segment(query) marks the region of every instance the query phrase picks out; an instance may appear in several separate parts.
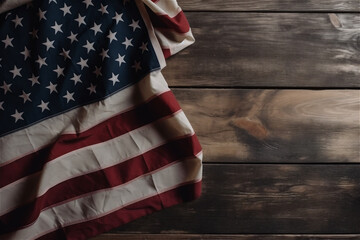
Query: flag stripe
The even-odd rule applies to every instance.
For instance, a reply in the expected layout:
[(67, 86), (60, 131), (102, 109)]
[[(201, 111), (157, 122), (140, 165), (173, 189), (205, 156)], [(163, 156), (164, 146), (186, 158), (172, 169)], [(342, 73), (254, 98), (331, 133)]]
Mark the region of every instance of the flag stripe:
[[(11, 212), (0, 217), (0, 222), (12, 223), (1, 227), (0, 233), (4, 233), (13, 231), (20, 227), (31, 223), (36, 220), (42, 210), (48, 207), (83, 194), (99, 190), (105, 188), (113, 187), (127, 182), (137, 177), (165, 166), (170, 163), (198, 155), (201, 151), (201, 147), (195, 135), (177, 139), (124, 162), (111, 167), (70, 179), (59, 184), (50, 189), (47, 193), (37, 198), (33, 201)], [(72, 188), (69, 191), (69, 186), (81, 186)], [(177, 151), (180, 147), (184, 151)], [(59, 192), (63, 193), (60, 196)]]
[(157, 28), (161, 28), (170, 29), (179, 33), (185, 33), (189, 31), (190, 27), (185, 15), (183, 11), (180, 11), (176, 16), (172, 17), (171, 17), (167, 15), (158, 15), (155, 13), (151, 11), (149, 11), (149, 15), (154, 27)]
[(172, 18), (173, 17), (175, 17), (178, 13), (182, 11), (175, 0), (151, 0), (151, 2), (147, 0), (144, 0), (145, 4), (154, 12), (158, 15), (167, 15)]
[(169, 58), (172, 54), (171, 55), (170, 49), (164, 48), (162, 48), (162, 51), (165, 58)]
[[(111, 117), (129, 109), (162, 93), (169, 90), (167, 84), (160, 71), (154, 71), (148, 75), (138, 83), (127, 88), (105, 99), (99, 103), (90, 104), (70, 111), (55, 117), (43, 121), (27, 128), (2, 137), (0, 139), (0, 167), (17, 159), (40, 149), (57, 139), (60, 134), (78, 134), (102, 122)], [(86, 115), (86, 118), (81, 117)]]
[(84, 240), (110, 230), (117, 227), (117, 226), (125, 224), (131, 221), (159, 210), (184, 202), (193, 200), (199, 197), (201, 193), (201, 181), (197, 181), (193, 182), (189, 182), (183, 185), (167, 191), (158, 195), (145, 199), (129, 205), (103, 217), (65, 227), (64, 229), (60, 229), (47, 234), (37, 239), (39, 240), (57, 239), (80, 240)]
[(154, 32), (163, 52), (164, 57), (167, 58), (175, 54), (190, 45), (195, 41), (193, 36), (188, 22), (186, 18), (184, 13), (178, 5), (176, 1), (161, 0), (157, 1), (149, 0), (143, 0), (147, 7), (147, 12), (151, 21), (154, 26)]
[[(0, 194), (2, 197), (2, 204), (0, 207), (0, 215), (4, 214), (12, 210), (18, 206), (44, 194), (50, 188), (68, 179), (88, 173), (96, 171), (102, 168), (109, 167), (139, 155), (163, 144), (172, 139), (194, 133), (183, 112), (180, 111), (172, 117), (160, 120), (129, 132), (111, 140), (79, 149), (64, 155), (46, 164), (42, 171), (21, 179), (6, 186), (0, 189)], [(36, 188), (28, 188), (28, 186), (39, 186)]]
[(194, 41), (191, 30), (188, 32), (184, 34), (185, 33), (177, 33), (177, 32), (165, 29), (156, 29), (156, 34), (158, 39), (161, 44), (163, 53), (165, 52), (167, 55), (164, 54), (164, 55), (166, 59), (169, 55), (168, 54), (173, 55), (178, 52), (180, 51), (189, 45)]
[[(99, 191), (65, 203), (61, 205), (52, 207), (42, 212), (37, 220), (32, 224), (25, 228), (21, 229), (16, 232), (4, 235), (4, 239), (26, 239), (39, 237), (56, 229), (62, 226), (66, 227), (70, 225), (102, 217), (118, 210), (128, 205), (145, 199), (151, 197), (179, 186), (188, 182), (201, 180), (201, 162), (198, 157), (173, 164), (149, 174), (143, 175), (127, 183), (114, 188)], [(89, 208), (94, 209), (91, 211), (84, 210)]]
[(152, 99), (148, 102), (126, 112), (124, 112), (105, 121), (90, 129), (78, 134), (69, 134), (61, 135), (55, 142), (36, 152), (23, 157), (11, 163), (0, 168), (0, 175), (3, 176), (0, 180), (0, 187), (6, 186), (8, 184), (21, 178), (41, 170), (43, 168), (44, 164), (64, 154), (84, 147), (106, 141), (132, 130), (174, 113), (180, 110), (180, 108), (172, 92), (168, 91)]

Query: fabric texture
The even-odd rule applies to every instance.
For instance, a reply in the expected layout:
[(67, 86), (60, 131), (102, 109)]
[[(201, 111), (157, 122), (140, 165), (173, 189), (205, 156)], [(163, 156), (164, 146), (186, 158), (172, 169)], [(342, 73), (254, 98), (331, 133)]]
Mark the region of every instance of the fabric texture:
[(161, 70), (166, 66), (165, 59), (177, 53), (194, 42), (192, 32), (184, 14), (176, 1), (168, 0), (81, 1), (61, 0), (19, 0), (15, 2), (4, 1), (0, 8), (0, 132), (0, 239), (86, 239), (158, 210), (195, 199), (201, 195), (202, 165), (202, 150), (194, 131), (163, 77)]

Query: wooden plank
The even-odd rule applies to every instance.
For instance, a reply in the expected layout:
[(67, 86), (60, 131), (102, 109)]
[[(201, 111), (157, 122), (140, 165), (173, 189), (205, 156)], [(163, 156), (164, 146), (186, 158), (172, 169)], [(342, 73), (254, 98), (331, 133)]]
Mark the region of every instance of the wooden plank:
[(205, 164), (204, 168), (203, 191), (202, 197), (195, 201), (169, 208), (137, 220), (113, 231), (113, 233), (131, 233), (194, 234), (263, 234), (267, 233), (276, 234), (285, 233), (308, 234), (316, 233), (321, 234), (347, 234), (359, 233), (360, 227), (359, 217), (360, 213), (360, 190), (359, 186), (360, 178), (360, 164), (355, 164), (313, 165), (315, 164), (295, 165), (269, 164)]
[(280, 240), (278, 239), (285, 240), (342, 240), (356, 240), (360, 239), (360, 234), (334, 235), (293, 235), (289, 234), (273, 235), (254, 235), (250, 234), (244, 235), (237, 234), (237, 235), (203, 234), (104, 234), (90, 240), (202, 240), (206, 239), (213, 240)]
[(287, 0), (278, 1), (272, 0), (240, 0), (225, 0), (227, 1), (219, 0), (178, 0), (180, 6), (186, 11), (281, 11), (305, 11), (310, 12), (315, 11), (338, 12), (347, 12), (360, 11), (360, 4), (358, 0), (350, 0), (346, 1), (342, 0), (309, 0), (305, 1)]
[(259, 13), (237, 13), (198, 12), (194, 13), (186, 13), (196, 39), (196, 43), (167, 61), (168, 66), (164, 70), (165, 77), (171, 86), (221, 86), (284, 87), (360, 87), (360, 47), (359, 43), (360, 35), (360, 14), (335, 14)]
[(320, 91), (306, 90), (257, 90), (235, 89), (174, 89), (174, 92), (184, 111), (195, 129), (204, 150), (204, 161), (211, 162), (311, 162), (360, 162), (360, 90), (324, 90)]

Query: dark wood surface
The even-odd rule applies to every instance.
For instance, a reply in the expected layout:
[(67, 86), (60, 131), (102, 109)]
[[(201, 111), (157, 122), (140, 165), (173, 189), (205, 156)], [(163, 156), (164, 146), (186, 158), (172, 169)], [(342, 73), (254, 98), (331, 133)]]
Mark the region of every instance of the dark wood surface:
[(204, 151), (204, 162), (270, 162), (293, 163), (360, 162), (360, 90), (301, 90), (227, 89), (206, 89), (173, 89), (176, 96), (198, 135)]
[(308, 13), (263, 13), (192, 12), (186, 14), (190, 22), (197, 42), (190, 48), (169, 59), (164, 74), (170, 85), (175, 86), (262, 87), (308, 87), (329, 88), (360, 87), (359, 77), (360, 73), (360, 14)]
[(176, 240), (203, 240), (207, 239), (212, 240), (309, 240), (307, 239), (316, 240), (327, 240), (331, 239), (336, 240), (359, 240), (360, 236), (359, 234), (349, 234), (329, 235), (315, 234), (317, 235), (301, 234), (283, 234), (279, 235), (273, 234), (260, 235), (245, 234), (247, 235), (235, 234), (237, 235), (229, 234), (224, 235), (216, 234), (139, 234), (121, 234), (123, 235), (115, 234), (105, 234), (95, 239), (98, 240), (167, 240), (171, 239)]
[(279, 1), (273, 0), (228, 0), (224, 1), (220, 0), (178, 0), (178, 2), (185, 11), (271, 11), (282, 12), (291, 11), (304, 12), (317, 12), (321, 11), (328, 12), (360, 12), (360, 5), (359, 0), (308, 0), (304, 1), (294, 0), (283, 0)]
[(287, 240), (360, 239), (360, 30), (360, 0), (311, 0), (307, 1), (285, 0), (280, 1), (272, 0), (241, 1), (235, 0), (177, 0), (185, 11), (197, 41), (194, 45), (168, 60), (164, 75), (197, 133), (204, 150), (204, 167), (203, 196), (196, 201), (176, 206), (150, 215), (93, 239), (95, 240), (185, 240), (192, 239)]
[(135, 221), (114, 232), (147, 233), (209, 233), (213, 234), (260, 233), (328, 233), (359, 233), (360, 227), (360, 165), (346, 164), (342, 165), (338, 164), (315, 165), (311, 164), (301, 165), (271, 164), (206, 164), (204, 168), (204, 179), (203, 194), (201, 198), (193, 202), (170, 208)]

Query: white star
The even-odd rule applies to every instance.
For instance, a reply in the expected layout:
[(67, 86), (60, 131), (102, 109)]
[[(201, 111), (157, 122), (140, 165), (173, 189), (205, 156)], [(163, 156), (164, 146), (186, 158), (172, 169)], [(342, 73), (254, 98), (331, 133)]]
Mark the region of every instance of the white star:
[(19, 18), (17, 14), (16, 17), (16, 18), (11, 21), (15, 23), (15, 28), (18, 26), (23, 26), (21, 22), (23, 18)]
[(24, 60), (25, 60), (29, 57), (30, 57), (31, 50), (27, 49), (26, 45), (25, 48), (23, 52), (20, 53), (24, 55)]
[(88, 9), (89, 5), (94, 6), (91, 0), (84, 0), (83, 3), (86, 4), (86, 9), (87, 7)]
[(110, 29), (109, 34), (107, 37), (110, 39), (110, 43), (114, 40), (118, 41), (117, 40), (116, 36), (116, 32), (113, 33)]
[(73, 41), (78, 41), (78, 39), (76, 38), (78, 34), (76, 34), (72, 33), (72, 30), (71, 33), (71, 35), (67, 37), (67, 38), (71, 40), (71, 43), (73, 43)]
[(51, 48), (55, 48), (53, 44), (54, 42), (55, 41), (50, 41), (47, 37), (47, 41), (45, 43), (41, 43), (46, 46), (47, 50), (47, 51)]
[(32, 102), (32, 100), (30, 98), (31, 93), (26, 93), (23, 91), (22, 90), (22, 95), (18, 96), (22, 98), (23, 98), (25, 104), (26, 101)]
[(50, 91), (50, 95), (52, 92), (56, 92), (57, 94), (57, 88), (56, 90), (57, 84), (52, 84), (54, 83), (50, 82), (49, 86), (45, 87), (48, 88)]
[(42, 100), (41, 99), (41, 104), (40, 104), (37, 106), (41, 108), (41, 112), (44, 112), (46, 110), (50, 110), (48, 106), (49, 102), (45, 102)]
[(40, 38), (38, 36), (38, 31), (40, 30), (38, 30), (34, 28), (33, 29), (31, 32), (28, 33), (31, 34), (33, 38), (38, 38), (36, 39)]
[(124, 22), (122, 18), (123, 13), (119, 14), (116, 12), (114, 13), (116, 14), (112, 19), (116, 20), (116, 24), (120, 23), (118, 22), (120, 21)]
[(72, 78), (70, 79), (74, 81), (74, 85), (75, 85), (79, 82), (80, 83), (82, 83), (81, 78), (80, 80), (81, 75), (77, 75), (74, 73)]
[(53, 2), (57, 4), (57, 1), (55, 0), (49, 0), (49, 5), (52, 1)]
[(108, 14), (107, 7), (109, 6), (105, 5), (104, 7), (101, 3), (101, 6), (99, 10), (97, 10), (103, 13), (101, 14)]
[(12, 92), (10, 88), (12, 84), (8, 84), (5, 82), (4, 81), (3, 86), (0, 87), (1, 88), (4, 90), (4, 94), (6, 94), (8, 92)]
[[(4, 110), (3, 105), (4, 101), (1, 101), (0, 104), (0, 109), (3, 110)], [(91, 95), (91, 92), (90, 93)]]
[(39, 12), (38, 13), (39, 17), (39, 21), (43, 20), (41, 19), (47, 20), (47, 17), (46, 19), (45, 15), (47, 11), (42, 11), (39, 7)]
[(15, 38), (9, 38), (9, 36), (7, 35), (5, 40), (2, 40), (3, 43), (4, 41), (5, 47), (6, 48), (9, 46), (13, 47), (12, 40)]
[(106, 50), (106, 52), (103, 48), (102, 51), (102, 53), (98, 54), (102, 56), (102, 60), (106, 59), (104, 58), (109, 58), (109, 55), (107, 54), (109, 50)]
[(125, 37), (125, 41), (121, 43), (123, 44), (126, 46), (126, 50), (129, 46), (133, 46), (131, 42), (133, 40), (131, 39), (127, 39), (127, 37)]
[(9, 71), (13, 73), (13, 79), (17, 76), (23, 77), (22, 76), (20, 72), (22, 69), (23, 68), (17, 68), (15, 64), (14, 67), (14, 69)]
[(134, 31), (138, 28), (141, 29), (141, 27), (139, 25), (139, 20), (137, 21), (132, 20), (132, 22), (129, 26), (133, 28), (133, 32)]
[(71, 59), (70, 55), (68, 54), (70, 54), (70, 50), (66, 51), (63, 47), (62, 49), (62, 53), (58, 54), (61, 55), (64, 57), (64, 60), (68, 59), (67, 58)]
[(120, 67), (122, 63), (126, 63), (124, 59), (125, 55), (123, 56), (122, 57), (119, 53), (118, 56), (118, 58), (114, 61), (118, 61), (119, 63), (119, 67)]
[(32, 83), (32, 87), (33, 86), (36, 84), (40, 84), (38, 80), (39, 78), (39, 76), (36, 77), (33, 73), (31, 78), (28, 78), (28, 81), (29, 79)]
[(63, 34), (62, 28), (61, 30), (62, 24), (58, 25), (56, 21), (55, 20), (55, 24), (52, 26), (50, 27), (53, 28), (55, 30), (55, 34), (59, 33), (57, 32), (62, 32)]
[(93, 43), (88, 42), (90, 41), (86, 41), (87, 43), (88, 44), (82, 46), (87, 49), (87, 53), (88, 53), (92, 50), (95, 50), (93, 45), (95, 44)]
[(93, 93), (97, 94), (96, 93), (96, 85), (94, 85), (91, 83), (90, 82), (90, 87), (86, 88), (90, 91), (89, 95), (91, 95)]
[(23, 112), (19, 112), (16, 110), (15, 109), (15, 113), (11, 115), (11, 116), (15, 118), (15, 123), (19, 120), (24, 120), (22, 117)]
[(142, 53), (144, 53), (144, 51), (148, 51), (147, 44), (149, 43), (146, 42), (145, 44), (143, 41), (142, 46), (138, 47), (142, 50)]
[(116, 82), (120, 82), (118, 79), (119, 74), (115, 75), (116, 74), (112, 73), (112, 77), (108, 79), (113, 82), (113, 86), (114, 86)]
[(64, 72), (63, 74), (64, 70), (64, 68), (62, 68), (58, 65), (57, 64), (57, 68), (53, 70), (53, 71), (57, 73), (57, 77), (58, 79), (61, 75), (64, 76)]
[(75, 101), (73, 97), (74, 93), (69, 93), (67, 90), (67, 94), (62, 97), (67, 99), (67, 103), (70, 103), (68, 102), (72, 100)]
[(135, 68), (136, 73), (137, 71), (142, 69), (140, 65), (142, 63), (139, 61), (140, 62), (134, 61), (134, 65), (132, 65), (132, 68)]
[(67, 15), (65, 14), (70, 14), (71, 16), (71, 14), (70, 10), (71, 6), (67, 6), (64, 2), (64, 7), (63, 8), (59, 8), (63, 11), (63, 16)]
[(35, 61), (38, 63), (39, 63), (39, 67), (40, 69), (43, 65), (47, 66), (46, 59), (48, 58), (44, 57), (46, 58), (40, 58), (42, 57), (38, 56), (38, 60)]
[(81, 71), (84, 67), (88, 67), (87, 62), (89, 60), (85, 59), (87, 60), (81, 58), (80, 56), (80, 60), (77, 64), (81, 66)]
[(83, 24), (86, 25), (85, 18), (85, 16), (80, 16), (82, 15), (78, 14), (78, 18), (74, 20), (78, 22), (78, 26), (80, 27), (82, 23)]
[(96, 77), (101, 76), (102, 76), (101, 69), (103, 68), (95, 66), (95, 70), (92, 72), (97, 75), (96, 76)]
[(95, 35), (99, 32), (102, 33), (102, 30), (99, 28), (101, 28), (101, 24), (97, 25), (95, 22), (94, 25), (92, 28), (89, 29), (93, 30)]

